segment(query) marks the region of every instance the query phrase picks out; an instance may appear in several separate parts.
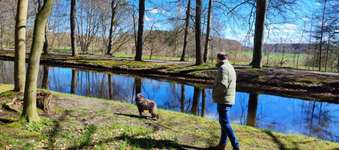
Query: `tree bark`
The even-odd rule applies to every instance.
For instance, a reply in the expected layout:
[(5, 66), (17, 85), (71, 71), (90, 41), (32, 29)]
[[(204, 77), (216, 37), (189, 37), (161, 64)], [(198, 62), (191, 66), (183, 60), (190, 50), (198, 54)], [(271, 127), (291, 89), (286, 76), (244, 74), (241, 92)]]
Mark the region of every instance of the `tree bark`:
[(109, 33), (109, 40), (107, 48), (107, 52), (106, 53), (107, 55), (111, 55), (111, 52), (113, 43), (112, 39), (113, 33), (113, 29), (115, 21), (115, 16), (117, 4), (116, 5), (116, 0), (112, 0), (111, 5), (111, 11), (112, 15), (111, 16), (111, 21)]
[(3, 49), (4, 47), (4, 26), (2, 21), (0, 24), (0, 49)]
[(142, 61), (143, 42), (143, 35), (144, 21), (145, 5), (145, 0), (139, 0), (139, 12), (138, 25), (137, 42), (137, 46), (135, 60), (138, 61)]
[(254, 68), (261, 68), (262, 66), (262, 49), (263, 41), (264, 27), (266, 12), (266, 0), (256, 0), (256, 16), (255, 29), (254, 42), (253, 53), (252, 62), (249, 64)]
[(200, 0), (196, 0), (196, 8), (195, 25), (195, 35), (196, 51), (196, 65), (200, 65), (204, 62), (202, 60), (201, 49), (201, 13), (202, 1)]
[[(45, 34), (44, 39), (45, 37), (43, 48), (43, 53), (44, 55), (48, 55), (48, 43), (49, 45), (47, 33), (48, 33), (48, 22), (45, 28)], [(37, 8), (36, 13), (38, 13), (41, 8), (42, 8), (43, 4), (42, 0), (38, 0), (37, 3), (38, 1), (38, 10)]]
[(21, 118), (26, 121), (31, 122), (38, 121), (39, 119), (36, 106), (36, 99), (37, 81), (39, 69), (40, 59), (43, 48), (44, 40), (44, 36), (45, 32), (44, 32), (48, 17), (50, 14), (52, 8), (53, 0), (44, 0), (44, 4), (37, 14), (35, 21), (33, 35), (33, 39), (31, 49), (31, 53), (29, 59), (28, 67), (28, 71), (26, 77), (25, 89), (24, 96), (24, 101), (23, 112)]
[(26, 40), (26, 26), (27, 18), (28, 4), (28, 0), (18, 0), (17, 3), (16, 26), (15, 24), (15, 52), (14, 73), (14, 82), (15, 88), (14, 86), (14, 91), (24, 92), (25, 82), (25, 70)]
[(208, 16), (207, 20), (206, 35), (205, 43), (204, 52), (203, 59), (204, 63), (206, 63), (208, 58), (207, 59), (208, 53), (209, 40), (210, 34), (210, 27), (212, 8), (212, 0), (209, 0), (208, 7)]
[(78, 54), (78, 53), (76, 49), (76, 42), (77, 44), (76, 39), (75, 33), (76, 27), (76, 0), (71, 0), (70, 20), (71, 34), (71, 44), (72, 52), (72, 56), (77, 56)]
[(189, 31), (189, 22), (190, 14), (191, 0), (188, 0), (186, 11), (185, 25), (184, 34), (184, 40), (182, 53), (180, 61), (185, 61), (186, 50), (187, 44), (187, 39)]

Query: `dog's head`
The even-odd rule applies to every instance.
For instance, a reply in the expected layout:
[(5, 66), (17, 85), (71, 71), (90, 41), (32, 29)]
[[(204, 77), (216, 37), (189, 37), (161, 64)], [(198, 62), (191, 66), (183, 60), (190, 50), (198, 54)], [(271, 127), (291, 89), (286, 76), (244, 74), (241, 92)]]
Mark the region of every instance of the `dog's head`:
[(136, 97), (136, 101), (144, 100), (145, 99), (143, 95), (140, 93), (138, 93)]

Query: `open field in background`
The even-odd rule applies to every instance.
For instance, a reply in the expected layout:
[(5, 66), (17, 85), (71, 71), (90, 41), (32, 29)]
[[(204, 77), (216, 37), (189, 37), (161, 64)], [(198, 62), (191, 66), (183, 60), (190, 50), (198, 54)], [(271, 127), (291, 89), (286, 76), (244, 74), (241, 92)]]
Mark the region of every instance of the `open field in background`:
[[(307, 70), (311, 70), (318, 71), (318, 67), (315, 67), (306, 65), (307, 61), (311, 61), (314, 55), (303, 53), (298, 54), (290, 53), (272, 52), (268, 53), (264, 52), (262, 60), (263, 65), (267, 67), (283, 67), (296, 69)], [(231, 51), (227, 52), (231, 57), (231, 62), (236, 65), (248, 65), (252, 58), (253, 52), (250, 50), (244, 50), (240, 51)], [(150, 60), (173, 61), (180, 61), (180, 55), (176, 56), (177, 57), (172, 56), (154, 55), (151, 58), (149, 54), (144, 54), (143, 57), (144, 60)], [(134, 59), (135, 54), (129, 54), (125, 52), (113, 52), (112, 56), (116, 58), (129, 59)], [(50, 49), (50, 52), (67, 54), (71, 54), (70, 47), (62, 47)], [(327, 72), (338, 72), (339, 70), (336, 69), (336, 64), (328, 63)], [(100, 55), (105, 55), (100, 51), (95, 51), (89, 50), (89, 54)], [(195, 57), (186, 57), (186, 61), (191, 62), (195, 61)], [(208, 63), (214, 63), (214, 59), (211, 55), (208, 60)], [(325, 71), (323, 66), (321, 71)], [(283, 64), (280, 63), (283, 62)]]
[[(303, 53), (297, 54), (292, 53), (272, 52), (268, 53), (264, 52), (262, 61), (264, 66), (271, 67), (283, 67), (296, 69), (309, 70), (318, 70), (318, 67), (308, 66), (306, 64), (308, 60), (312, 59), (313, 55)], [(231, 51), (227, 52), (230, 56), (231, 58), (231, 62), (236, 65), (248, 65), (249, 63), (252, 59), (252, 55), (253, 55), (251, 50), (243, 50), (241, 51)], [(180, 60), (180, 56), (175, 57), (173, 56), (152, 55), (154, 56), (150, 57), (150, 55), (144, 54), (143, 57), (144, 60), (153, 60), (174, 61), (178, 61)], [(117, 58), (134, 59), (134, 54), (128, 54), (124, 52), (115, 52), (114, 54), (113, 52), (113, 57)], [(55, 49), (51, 50), (51, 51), (59, 53), (71, 53), (70, 48), (66, 47), (64, 48)], [(335, 64), (328, 64), (328, 67), (327, 72), (337, 72)], [(193, 62), (195, 61), (195, 57), (186, 57), (186, 61)], [(211, 55), (208, 61), (210, 63), (214, 63), (214, 59)], [(96, 52), (95, 53), (102, 55), (104, 55), (102, 53)], [(332, 67), (329, 66), (332, 65)]]

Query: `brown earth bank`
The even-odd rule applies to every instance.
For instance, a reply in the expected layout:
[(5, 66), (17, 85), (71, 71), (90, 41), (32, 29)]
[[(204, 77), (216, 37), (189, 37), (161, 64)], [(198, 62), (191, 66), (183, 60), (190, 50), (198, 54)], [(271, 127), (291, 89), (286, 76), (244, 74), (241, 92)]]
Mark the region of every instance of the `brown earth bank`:
[[(311, 100), (332, 102), (333, 103), (339, 103), (339, 73), (331, 73), (308, 71), (283, 68), (269, 68), (255, 69), (248, 66), (235, 66), (237, 73), (237, 89), (241, 91), (261, 93), (265, 93), (283, 96), (301, 98)], [(41, 64), (53, 66), (61, 66), (100, 71), (106, 71), (116, 73), (123, 73), (143, 76), (144, 77), (159, 78), (204, 85), (205, 86), (211, 86), (213, 82), (214, 76), (216, 70), (213, 64), (207, 64), (196, 66), (189, 62), (161, 61), (148, 61), (138, 62), (128, 59), (114, 58), (110, 56), (80, 55), (82, 56), (73, 57), (65, 54), (50, 54), (47, 56), (42, 56), (41, 60)], [(10, 51), (0, 50), (0, 59), (14, 61), (14, 51)]]

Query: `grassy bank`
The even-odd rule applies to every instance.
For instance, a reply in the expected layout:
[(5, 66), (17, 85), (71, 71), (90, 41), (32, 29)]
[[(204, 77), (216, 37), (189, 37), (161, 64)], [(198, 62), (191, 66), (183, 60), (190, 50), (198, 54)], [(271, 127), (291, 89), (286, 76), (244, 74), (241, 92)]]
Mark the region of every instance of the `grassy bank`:
[[(219, 136), (219, 127), (217, 121), (186, 114), (162, 110), (159, 110), (160, 114), (160, 120), (156, 121), (138, 117), (136, 107), (130, 104), (93, 98), (57, 93), (53, 93), (52, 111), (52, 115), (42, 115), (42, 121), (38, 123), (22, 124), (15, 122), (0, 125), (0, 149), (21, 149), (25, 148), (30, 149), (105, 149), (182, 149), (180, 148), (195, 149), (204, 148), (217, 143)], [(299, 135), (286, 135), (269, 131), (252, 128), (247, 126), (233, 125), (240, 140), (242, 149), (256, 149), (260, 150), (265, 149), (334, 149), (339, 148), (339, 144)], [(0, 85), (0, 104), (9, 101), (13, 93), (9, 91), (12, 87), (8, 85)], [(3, 110), (0, 113), (2, 119), (8, 117)], [(12, 119), (17, 119), (17, 115), (9, 117)]]

